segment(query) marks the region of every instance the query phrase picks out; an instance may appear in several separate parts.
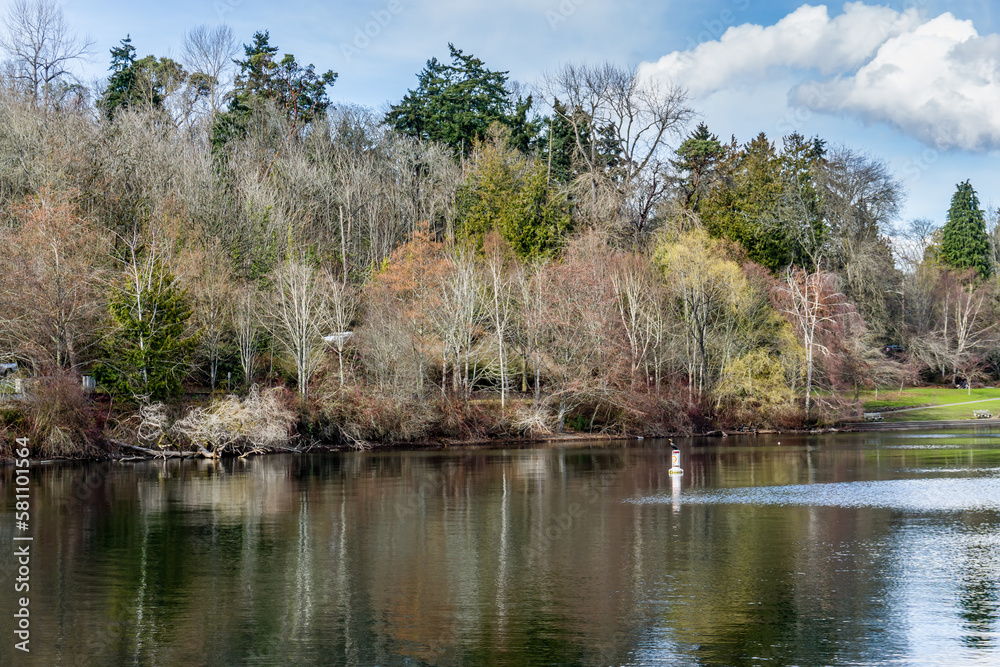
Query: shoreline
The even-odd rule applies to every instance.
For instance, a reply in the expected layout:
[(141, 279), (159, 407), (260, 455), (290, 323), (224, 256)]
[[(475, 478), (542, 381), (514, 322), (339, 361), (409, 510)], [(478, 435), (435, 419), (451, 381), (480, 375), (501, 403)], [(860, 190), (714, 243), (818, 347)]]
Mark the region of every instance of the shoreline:
[[(134, 461), (178, 459), (222, 459), (281, 454), (417, 451), (529, 449), (562, 444), (571, 445), (578, 443), (654, 440), (695, 437), (706, 438), (725, 438), (731, 436), (824, 433), (837, 432), (836, 428), (817, 429), (761, 429), (754, 431), (718, 430), (657, 435), (582, 433), (550, 434), (523, 438), (511, 437), (461, 439), (445, 438), (389, 443), (371, 443), (364, 446), (312, 443), (298, 447), (286, 446), (240, 453), (235, 451), (216, 453), (202, 448), (185, 450), (171, 449), (154, 450), (114, 439), (107, 439), (109, 446), (102, 454), (88, 456), (31, 458), (32, 461), (61, 462)], [(13, 460), (2, 459), (0, 465), (12, 464)]]
[[(659, 440), (694, 437), (723, 439), (732, 436), (882, 432), (927, 429), (931, 430), (969, 427), (1000, 427), (1000, 419), (968, 419), (964, 420), (939, 420), (900, 422), (843, 422), (833, 426), (812, 428), (737, 430), (718, 429), (699, 433), (692, 432), (657, 435), (575, 433), (553, 434), (521, 438), (512, 437), (460, 439), (442, 438), (415, 441), (369, 444), (362, 446), (314, 443), (297, 447), (284, 446), (240, 453), (235, 451), (217, 453), (202, 448), (185, 450), (173, 449), (154, 450), (112, 439), (107, 441), (110, 446), (102, 454), (77, 457), (31, 457), (34, 462), (63, 462), (140, 461), (176, 459), (222, 459), (281, 454), (417, 451), (529, 449), (546, 446), (600, 441)], [(15, 459), (1, 459), (0, 466), (12, 465)]]
[[(371, 444), (363, 447), (344, 445), (314, 443), (297, 447), (285, 446), (241, 453), (233, 451), (216, 453), (205, 450), (186, 450), (170, 449), (154, 450), (116, 440), (109, 441), (118, 451), (110, 447), (100, 455), (73, 457), (31, 457), (32, 462), (62, 462), (139, 461), (180, 459), (185, 460), (192, 459), (213, 460), (282, 454), (333, 453), (356, 453), (371, 452), (464, 450), (473, 451), (511, 449), (529, 449), (555, 443), (583, 443), (597, 441), (623, 441), (655, 438), (650, 436), (566, 433), (527, 438), (483, 438), (466, 440), (446, 439), (435, 439), (419, 441)], [(15, 459), (1, 459), (0, 466), (12, 465)], [(655, 436), (661, 438), (687, 436)]]

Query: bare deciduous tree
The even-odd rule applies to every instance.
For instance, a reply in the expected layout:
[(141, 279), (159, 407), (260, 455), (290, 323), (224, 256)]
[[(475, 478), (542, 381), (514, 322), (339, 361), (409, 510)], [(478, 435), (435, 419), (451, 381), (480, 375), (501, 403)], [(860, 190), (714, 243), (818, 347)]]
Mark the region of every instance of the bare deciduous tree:
[(934, 222), (928, 219), (923, 218), (911, 220), (904, 226), (895, 230), (893, 234), (893, 251), (897, 262), (906, 274), (913, 274), (924, 260), (925, 252), (932, 242), (935, 229)]
[(711, 387), (713, 379), (710, 373), (709, 358), (712, 331), (716, 322), (723, 318), (745, 288), (745, 279), (738, 266), (725, 258), (723, 244), (711, 238), (701, 229), (684, 235), (674, 243), (661, 246), (654, 259), (664, 272), (664, 276), (675, 305), (677, 321), (683, 322), (686, 332), (688, 368), (689, 398), (693, 399), (695, 394), (700, 395)]
[(498, 380), (501, 396), (501, 409), (505, 409), (508, 384), (507, 340), (514, 310), (514, 305), (510, 266), (513, 262), (513, 256), (509, 246), (497, 233), (491, 232), (484, 242), (486, 282), (488, 293), (488, 303), (492, 332), (496, 345), (496, 357), (499, 374)]
[(229, 86), (234, 63), (233, 59), (239, 50), (239, 44), (228, 25), (220, 25), (213, 28), (206, 25), (201, 25), (192, 29), (184, 36), (183, 47), (183, 58), (192, 74), (201, 73), (208, 77), (209, 94), (207, 98), (210, 112), (214, 114), (222, 109), (224, 96)]
[(52, 0), (13, 0), (3, 18), (5, 33), (0, 36), (0, 46), (9, 54), (13, 77), (35, 104), (47, 109), (58, 94), (57, 85), (76, 82), (70, 69), (74, 62), (86, 56), (92, 47), (92, 42), (78, 37), (70, 29), (58, 4)]
[(189, 272), (193, 277), (191, 283), (192, 303), (195, 320), (201, 330), (200, 343), (208, 364), (209, 387), (214, 391), (218, 381), (218, 370), (224, 344), (230, 339), (233, 303), (232, 273), (227, 260), (217, 242), (203, 252), (196, 253), (192, 259), (194, 264)]
[(890, 295), (898, 290), (899, 276), (894, 265), (888, 237), (903, 198), (902, 188), (885, 163), (868, 155), (845, 148), (836, 148), (827, 156), (816, 176), (821, 194), (821, 209), (829, 230), (827, 264), (820, 268), (839, 272), (845, 294), (856, 305), (871, 329), (883, 333), (893, 326), (889, 313), (891, 309)]
[(232, 321), (241, 368), (243, 372), (245, 386), (251, 385), (257, 368), (258, 350), (260, 342), (260, 329), (262, 296), (255, 286), (251, 284), (242, 287), (235, 296), (232, 312)]
[(653, 311), (659, 309), (655, 279), (645, 258), (637, 255), (623, 255), (615, 258), (611, 279), (615, 294), (615, 300), (619, 315), (629, 344), (632, 383), (634, 387), (639, 377), (639, 371), (645, 369), (655, 341), (656, 327), (652, 325), (658, 320)]
[(829, 350), (820, 342), (824, 329), (833, 325), (842, 314), (846, 299), (835, 287), (835, 277), (831, 274), (820, 272), (809, 272), (789, 266), (781, 284), (776, 287), (779, 300), (779, 307), (796, 329), (803, 345), (806, 365), (805, 407), (807, 418), (810, 413), (817, 353), (828, 354)]
[[(668, 140), (679, 135), (693, 115), (684, 90), (676, 85), (639, 77), (637, 70), (606, 63), (595, 66), (568, 64), (546, 76), (542, 87), (544, 96), (554, 110), (556, 99), (563, 103), (565, 111), (559, 115), (573, 128), (577, 156), (587, 168), (586, 180), (589, 196), (583, 203), (588, 205), (593, 222), (608, 222), (631, 243), (642, 243), (650, 234), (657, 215), (657, 207), (666, 199), (669, 183), (668, 173), (670, 154)], [(606, 155), (609, 142), (617, 155)], [(600, 220), (603, 215), (611, 215), (611, 220)], [(609, 202), (608, 191), (613, 194)]]
[[(544, 321), (546, 304), (545, 279), (545, 262), (529, 268), (519, 266), (514, 278), (517, 292), (518, 314), (514, 335), (515, 342), (520, 347), (525, 366), (530, 365), (534, 372), (534, 399), (536, 408), (540, 407), (541, 375), (543, 364), (543, 349)], [(527, 391), (527, 369), (525, 369), (521, 390)]]
[(1000, 281), (1000, 207), (994, 206), (986, 210), (985, 222), (989, 240), (990, 252), (990, 258), (992, 269), (991, 274)]
[(90, 351), (98, 339), (97, 331), (102, 303), (98, 288), (101, 275), (100, 257), (105, 245), (100, 235), (80, 218), (75, 208), (56, 193), (45, 191), (19, 209), (20, 229), (0, 231), (0, 298), (1, 337), (24, 359), (38, 366), (49, 365), (75, 370), (91, 359)]
[(446, 393), (448, 364), (451, 357), (452, 377), (452, 389), (456, 392), (461, 391), (464, 397), (468, 398), (483, 369), (483, 365), (478, 363), (483, 336), (484, 312), (483, 291), (473, 253), (467, 250), (455, 249), (449, 255), (449, 267), (440, 284), (441, 296), (435, 319), (443, 343), (442, 366), (442, 393)]
[(542, 355), (548, 381), (547, 401), (555, 409), (556, 430), (562, 433), (568, 413), (589, 399), (599, 402), (616, 400), (616, 385), (620, 379), (621, 365), (620, 331), (616, 329), (617, 320), (613, 292), (605, 268), (595, 255), (605, 250), (604, 239), (597, 234), (589, 234), (578, 240), (569, 248), (563, 262), (548, 264), (532, 276), (532, 280), (540, 282), (543, 306), (538, 318)]
[(323, 337), (330, 330), (329, 293), (330, 286), (323, 275), (303, 261), (288, 260), (280, 265), (272, 275), (273, 291), (269, 305), (267, 318), (271, 333), (292, 359), (295, 366), (299, 394), (305, 401), (309, 396), (309, 381), (321, 364), (326, 347)]
[(931, 312), (932, 322), (930, 332), (912, 337), (910, 346), (912, 354), (930, 368), (934, 369), (943, 376), (951, 375), (953, 383), (957, 382), (960, 372), (968, 377), (982, 360), (978, 356), (990, 342), (995, 326), (993, 318), (989, 317), (987, 303), (988, 290), (984, 287), (977, 288), (973, 283), (960, 281), (953, 273), (943, 271), (938, 274), (934, 293), (935, 309)]
[(350, 336), (349, 331), (354, 322), (359, 304), (359, 295), (353, 287), (343, 282), (329, 278), (325, 281), (328, 286), (329, 308), (329, 322), (334, 331), (331, 344), (337, 352), (338, 362), (340, 387), (344, 386), (345, 382), (343, 358), (346, 345)]

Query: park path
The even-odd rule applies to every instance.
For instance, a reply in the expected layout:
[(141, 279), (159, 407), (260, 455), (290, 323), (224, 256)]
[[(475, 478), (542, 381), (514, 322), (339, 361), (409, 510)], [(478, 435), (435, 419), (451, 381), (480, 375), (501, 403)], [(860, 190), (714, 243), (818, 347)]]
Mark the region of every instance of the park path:
[(979, 399), (971, 401), (936, 405), (905, 408), (894, 410), (884, 410), (878, 411), (884, 414), (895, 414), (903, 412), (919, 410), (926, 410), (936, 408), (975, 404), (996, 401), (1000, 401), (1000, 397), (987, 399)]
[[(842, 430), (853, 431), (877, 431), (950, 428), (964, 428), (970, 425), (981, 426), (997, 426), (997, 420), (973, 419), (947, 420), (902, 422), (882, 421), (878, 422), (844, 423), (839, 426)], [(904, 412), (962, 405), (968, 405), (989, 402), (1000, 401), (1000, 397), (988, 399), (980, 399), (955, 403), (916, 407), (879, 411), (884, 415), (892, 415)]]
[(847, 422), (837, 425), (837, 430), (850, 432), (867, 431), (881, 432), (903, 430), (967, 429), (977, 432), (986, 429), (995, 430), (1000, 424), (996, 419), (966, 419), (962, 420), (920, 421)]

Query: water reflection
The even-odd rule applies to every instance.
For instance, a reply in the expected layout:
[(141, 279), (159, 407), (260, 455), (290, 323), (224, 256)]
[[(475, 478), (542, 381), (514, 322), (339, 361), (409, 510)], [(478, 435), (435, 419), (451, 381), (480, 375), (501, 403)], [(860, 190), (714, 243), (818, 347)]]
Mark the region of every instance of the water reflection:
[(1000, 580), (1000, 564), (998, 564), (998, 543), (996, 539), (989, 539), (990, 526), (980, 524), (980, 528), (986, 533), (981, 540), (972, 540), (962, 548), (963, 554), (958, 566), (961, 576), (958, 586), (957, 602), (964, 632), (963, 641), (969, 648), (982, 649), (995, 647), (998, 634), (998, 611), (1000, 611), (1000, 595), (998, 589), (998, 580)]
[[(936, 447), (909, 434), (836, 436), (729, 439), (723, 447), (682, 444), (684, 476), (669, 476), (670, 452), (665, 443), (540, 450), (282, 456), (226, 461), (37, 467), (33, 472), (38, 522), (32, 575), (33, 657), (41, 664), (646, 664), (656, 661), (679, 664), (822, 664), (1000, 660), (997, 640), (1000, 569), (1000, 450), (995, 439), (951, 433)], [(0, 632), (10, 636), (10, 595), (0, 597)], [(0, 542), (10, 543), (11, 520), (5, 515)], [(9, 486), (9, 468), (0, 477)]]

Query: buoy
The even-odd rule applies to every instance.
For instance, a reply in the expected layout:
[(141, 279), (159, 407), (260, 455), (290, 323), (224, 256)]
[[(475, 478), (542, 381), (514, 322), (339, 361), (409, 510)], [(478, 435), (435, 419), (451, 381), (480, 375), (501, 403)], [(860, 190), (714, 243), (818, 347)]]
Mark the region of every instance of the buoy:
[(675, 445), (671, 439), (669, 441), (672, 448), (671, 457), (671, 467), (668, 472), (670, 475), (682, 475), (683, 471), (680, 465), (680, 449)]
[(680, 511), (681, 507), (681, 489), (683, 476), (679, 474), (669, 475), (671, 490), (672, 508), (675, 513)]

